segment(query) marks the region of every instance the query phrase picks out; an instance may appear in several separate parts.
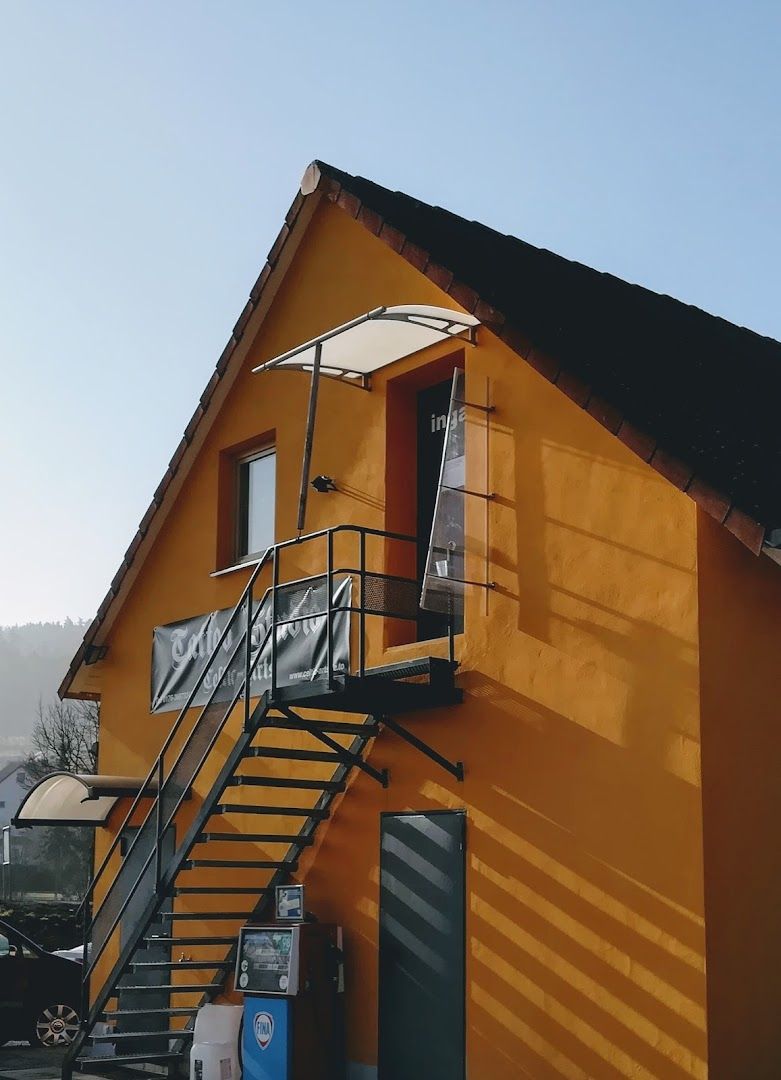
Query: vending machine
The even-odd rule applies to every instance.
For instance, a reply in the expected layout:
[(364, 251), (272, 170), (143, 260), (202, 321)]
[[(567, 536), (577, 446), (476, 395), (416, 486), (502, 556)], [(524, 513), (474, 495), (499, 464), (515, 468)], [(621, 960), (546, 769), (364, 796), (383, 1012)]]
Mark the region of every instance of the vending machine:
[(244, 994), (243, 1055), (243, 1074), (246, 1080), (343, 1080), (345, 1070), (341, 931), (337, 926), (304, 920), (302, 914), (285, 894), (277, 897), (277, 912), (293, 912), (265, 925), (243, 927), (239, 937), (235, 978), (235, 989)]

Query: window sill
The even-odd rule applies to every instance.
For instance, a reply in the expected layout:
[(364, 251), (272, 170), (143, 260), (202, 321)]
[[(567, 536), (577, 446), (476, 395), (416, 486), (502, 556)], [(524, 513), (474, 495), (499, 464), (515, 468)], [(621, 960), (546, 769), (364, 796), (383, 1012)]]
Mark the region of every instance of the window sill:
[(209, 574), (210, 578), (216, 578), (243, 570), (251, 570), (255, 568), (261, 560), (262, 556), (258, 558), (240, 562), (225, 568), (219, 569)]
[[(383, 657), (390, 656), (396, 659), (415, 659), (431, 655), (439, 656), (443, 653), (447, 655), (450, 640), (446, 636), (419, 641), (409, 642), (383, 647)], [(465, 634), (462, 632), (454, 635), (454, 646), (456, 650), (465, 643)]]

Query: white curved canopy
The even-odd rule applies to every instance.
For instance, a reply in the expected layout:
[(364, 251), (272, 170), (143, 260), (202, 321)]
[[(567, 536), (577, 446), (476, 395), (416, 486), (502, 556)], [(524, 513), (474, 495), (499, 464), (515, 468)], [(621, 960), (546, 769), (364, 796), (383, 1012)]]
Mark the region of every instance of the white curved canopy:
[[(57, 772), (46, 776), (33, 786), (23, 799), (11, 823), (17, 827), (37, 825), (61, 825), (95, 827), (105, 824), (118, 798), (136, 796), (142, 788), (143, 780), (138, 778)], [(155, 785), (149, 787), (148, 794), (155, 794)]]
[(360, 379), (393, 362), (447, 338), (461, 339), (474, 343), (475, 328), (480, 324), (475, 316), (449, 309), (426, 305), (404, 305), (376, 308), (256, 367), (254, 371), (259, 372), (278, 367), (296, 370), (313, 370), (316, 350), (320, 349), (320, 374), (337, 378)]

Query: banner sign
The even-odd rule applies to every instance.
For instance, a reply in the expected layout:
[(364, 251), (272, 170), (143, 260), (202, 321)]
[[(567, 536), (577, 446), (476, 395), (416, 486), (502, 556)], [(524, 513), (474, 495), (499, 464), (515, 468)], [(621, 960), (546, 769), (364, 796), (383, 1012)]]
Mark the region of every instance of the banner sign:
[[(151, 713), (159, 713), (181, 709), (214, 654), (233, 609), (225, 609), (155, 628), (153, 636), (151, 684)], [(327, 610), (326, 577), (313, 579), (314, 584), (301, 583), (278, 588), (277, 619), (286, 621), (276, 629), (277, 686), (281, 688), (327, 676), (327, 616), (314, 614)], [(218, 681), (219, 685), (213, 701), (229, 702), (244, 679), (244, 648), (240, 647), (232, 662), (231, 656), (243, 634), (247, 615), (239, 612), (221, 647), (221, 656), (213, 661), (192, 702), (193, 706), (205, 705)], [(251, 697), (258, 697), (271, 687), (271, 596), (269, 591), (261, 603), (252, 633), (253, 661), (261, 648), (251, 681)], [(335, 610), (332, 619), (332, 670), (336, 673), (349, 672), (349, 610)], [(352, 594), (352, 579), (347, 577), (333, 582), (333, 608), (350, 608)]]

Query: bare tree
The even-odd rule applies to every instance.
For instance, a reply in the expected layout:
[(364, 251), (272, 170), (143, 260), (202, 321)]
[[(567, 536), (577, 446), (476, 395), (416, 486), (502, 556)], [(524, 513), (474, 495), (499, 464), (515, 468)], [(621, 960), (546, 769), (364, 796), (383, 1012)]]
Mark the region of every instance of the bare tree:
[[(66, 700), (44, 705), (40, 700), (31, 738), (32, 748), (21, 768), (25, 776), (24, 785), (28, 788), (50, 773), (62, 771), (91, 774), (97, 771), (97, 744), (99, 729), (99, 705), (94, 701)], [(64, 896), (81, 896), (90, 877), (93, 858), (94, 829), (90, 828), (54, 827), (37, 826), (34, 830), (36, 843), (30, 853), (31, 865), (47, 868), (52, 890)]]
[(45, 705), (39, 700), (37, 716), (31, 736), (32, 749), (23, 764), (28, 787), (51, 772), (60, 771), (94, 774), (97, 770), (97, 744), (99, 729), (99, 707), (95, 701), (65, 700)]

